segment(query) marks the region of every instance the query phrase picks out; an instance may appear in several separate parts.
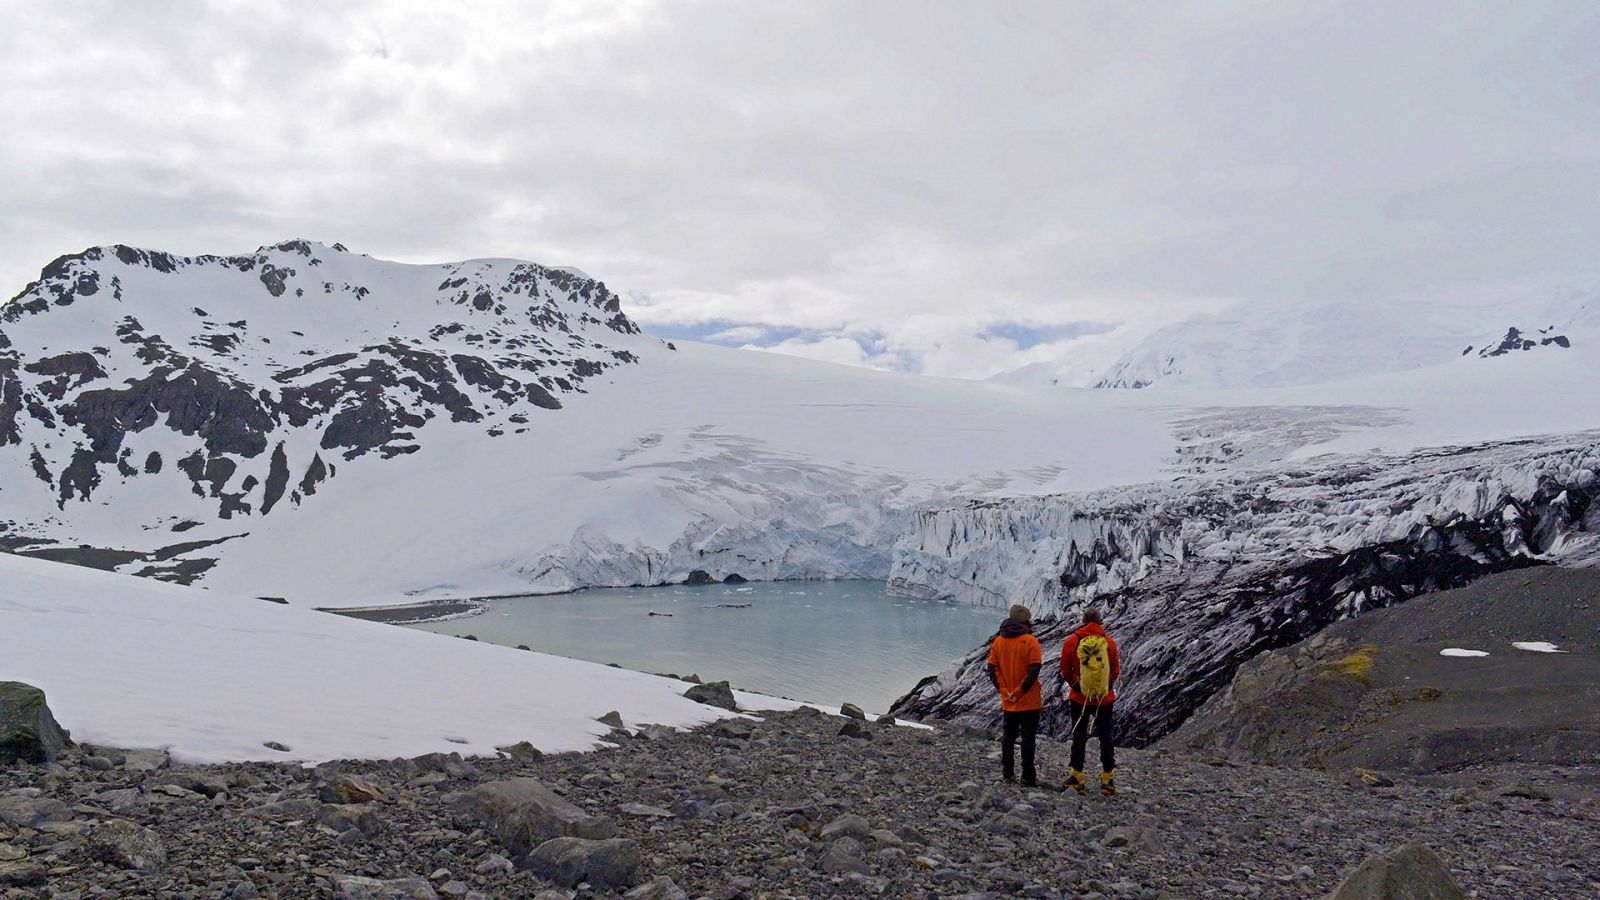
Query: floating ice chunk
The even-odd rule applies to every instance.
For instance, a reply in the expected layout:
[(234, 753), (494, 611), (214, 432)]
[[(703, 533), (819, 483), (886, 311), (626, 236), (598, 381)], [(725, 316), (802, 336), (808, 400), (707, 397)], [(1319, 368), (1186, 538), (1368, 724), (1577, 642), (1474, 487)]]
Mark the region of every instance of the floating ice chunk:
[(1512, 646), (1517, 649), (1527, 651), (1545, 653), (1564, 653), (1569, 651), (1559, 650), (1555, 644), (1549, 642), (1539, 641), (1520, 641), (1516, 642), (1512, 642)]
[(1490, 655), (1487, 651), (1457, 648), (1445, 648), (1440, 651), (1440, 656), (1455, 657), (1486, 657)]

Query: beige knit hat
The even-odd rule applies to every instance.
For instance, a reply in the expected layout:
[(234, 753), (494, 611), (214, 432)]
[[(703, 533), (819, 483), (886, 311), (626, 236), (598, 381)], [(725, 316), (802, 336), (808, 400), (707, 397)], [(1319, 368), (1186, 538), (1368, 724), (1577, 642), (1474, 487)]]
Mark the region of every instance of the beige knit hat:
[(1031, 612), (1027, 607), (1020, 604), (1013, 604), (1010, 608), (1008, 614), (1010, 618), (1021, 623), (1032, 624), (1032, 619)]

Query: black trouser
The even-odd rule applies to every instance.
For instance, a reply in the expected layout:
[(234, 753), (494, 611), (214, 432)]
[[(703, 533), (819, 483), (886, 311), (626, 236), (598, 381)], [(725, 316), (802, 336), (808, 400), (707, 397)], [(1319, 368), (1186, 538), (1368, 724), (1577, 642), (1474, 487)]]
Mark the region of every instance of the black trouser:
[(1015, 745), (1020, 734), (1021, 744), (1022, 779), (1025, 784), (1033, 784), (1036, 780), (1035, 756), (1036, 736), (1041, 710), (1036, 709), (1018, 712), (1004, 711), (1003, 716), (1002, 755), (1003, 776), (1009, 780), (1014, 778), (1014, 757)]
[(1086, 706), (1069, 700), (1072, 721), (1075, 725), (1071, 738), (1070, 764), (1073, 771), (1083, 771), (1086, 748), (1092, 718), (1095, 733), (1099, 741), (1102, 771), (1111, 771), (1115, 768), (1114, 747), (1112, 739), (1113, 715), (1113, 703)]

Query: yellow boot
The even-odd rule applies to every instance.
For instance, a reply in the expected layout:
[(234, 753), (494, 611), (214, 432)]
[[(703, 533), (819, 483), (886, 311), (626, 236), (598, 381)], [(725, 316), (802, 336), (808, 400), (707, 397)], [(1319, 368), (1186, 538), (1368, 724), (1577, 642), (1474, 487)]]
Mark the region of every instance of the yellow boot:
[(1106, 770), (1101, 773), (1101, 791), (1104, 796), (1114, 796), (1116, 792), (1114, 781), (1114, 770)]
[(1082, 770), (1072, 769), (1067, 782), (1067, 786), (1075, 790), (1081, 795), (1086, 795), (1086, 775)]

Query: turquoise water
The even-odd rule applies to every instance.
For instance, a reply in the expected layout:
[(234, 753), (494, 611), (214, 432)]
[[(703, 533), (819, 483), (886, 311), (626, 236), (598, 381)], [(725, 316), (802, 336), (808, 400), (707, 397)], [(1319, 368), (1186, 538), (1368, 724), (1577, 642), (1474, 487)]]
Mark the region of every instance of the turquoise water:
[[(826, 704), (854, 702), (870, 712), (882, 712), (926, 675), (935, 674), (988, 639), (1004, 613), (963, 605), (923, 602), (888, 596), (883, 581), (831, 581), (588, 590), (568, 595), (491, 600), (484, 615), (412, 626), (446, 634), (465, 635), (510, 646), (525, 644), (533, 649), (648, 672), (700, 675), (704, 680), (729, 680), (735, 687)], [(716, 604), (750, 604), (744, 609)]]

